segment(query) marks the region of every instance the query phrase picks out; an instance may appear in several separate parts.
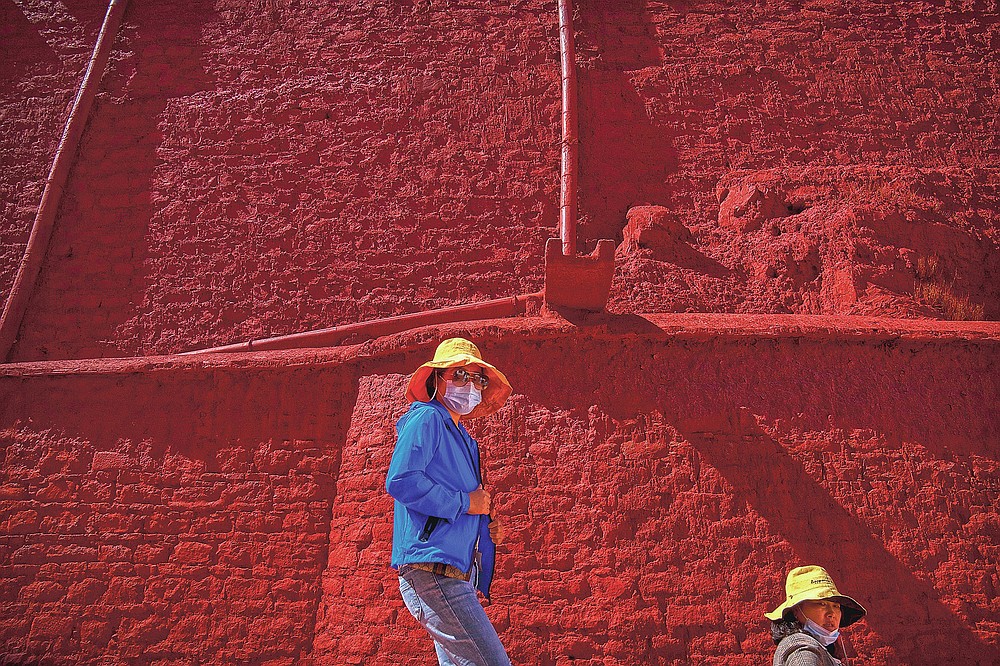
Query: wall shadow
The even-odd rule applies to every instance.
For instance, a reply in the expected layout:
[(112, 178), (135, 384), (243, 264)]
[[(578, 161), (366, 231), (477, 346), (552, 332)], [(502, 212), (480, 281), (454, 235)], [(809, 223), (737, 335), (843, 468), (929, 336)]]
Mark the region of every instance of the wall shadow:
[(676, 242), (667, 247), (652, 247), (652, 258), (657, 261), (673, 264), (681, 268), (688, 269), (713, 278), (722, 279), (729, 277), (734, 273), (732, 269), (704, 254), (685, 242)]
[[(920, 261), (932, 260), (935, 267), (926, 279), (945, 287), (953, 294), (983, 308), (983, 319), (996, 321), (1000, 316), (1000, 290), (997, 286), (997, 277), (1000, 273), (1000, 252), (995, 243), (980, 231), (958, 228), (945, 224), (941, 217), (912, 210), (905, 218), (898, 216), (867, 223), (877, 241), (894, 249), (905, 248), (912, 250)], [(900, 285), (891, 281), (874, 278), (870, 282), (898, 292)], [(911, 294), (914, 286), (912, 278), (907, 271), (907, 281), (901, 286)]]
[[(538, 342), (561, 367), (557, 377), (551, 377), (529, 363), (515, 362), (512, 379), (528, 397), (554, 409), (571, 410), (594, 403), (614, 419), (626, 420), (654, 409), (690, 424), (702, 423), (706, 430), (732, 428), (741, 408), (804, 431), (865, 430), (879, 433), (891, 449), (905, 442), (919, 442), (938, 457), (980, 455), (994, 460), (999, 454), (1000, 410), (990, 398), (999, 388), (995, 341), (908, 341), (897, 339), (830, 339), (821, 335), (777, 338), (751, 337), (707, 331), (668, 333), (641, 316), (563, 312), (567, 319), (581, 328), (578, 335)], [(974, 423), (959, 421), (955, 415), (978, 412), (983, 416)], [(954, 373), (953, 367), (964, 367), (964, 373)]]
[(667, 128), (657, 126), (650, 119), (642, 93), (632, 79), (629, 72), (662, 65), (662, 58), (655, 28), (643, 0), (623, 0), (619, 2), (603, 2), (599, 0), (579, 0), (575, 5), (574, 27), (578, 72), (580, 199), (580, 237), (582, 242), (605, 238), (621, 240), (627, 209), (633, 205), (663, 203), (666, 199), (666, 175), (677, 168), (678, 157)]
[(69, 22), (39, 20), (38, 8), (8, 0), (0, 1), (0, 174), (0, 220), (0, 296), (7, 298), (23, 255), (56, 148), (62, 133), (68, 110), (81, 80), (87, 57), (66, 35), (75, 31), (89, 41), (97, 34), (103, 14), (100, 8), (91, 6), (77, 18), (80, 25), (70, 27)]
[(653, 334), (662, 333), (661, 329), (652, 322), (642, 316), (633, 314), (620, 314), (605, 312), (592, 312), (559, 306), (547, 305), (546, 307), (575, 326), (595, 332), (604, 332), (617, 335), (638, 334)]
[(59, 65), (59, 57), (41, 36), (37, 27), (29, 21), (22, 10), (11, 0), (4, 0), (0, 5), (0, 64), (0, 83), (6, 92), (12, 89), (30, 67), (40, 68)]
[[(310, 649), (328, 556), (331, 511), (357, 390), (357, 378), (352, 366), (280, 368), (172, 369), (117, 374), (3, 378), (0, 382), (1, 486), (20, 491), (42, 515), (64, 515), (69, 522), (52, 525), (44, 520), (30, 531), (18, 531), (0, 538), (0, 576), (9, 590), (34, 584), (31, 566), (14, 567), (14, 550), (32, 553), (18, 564), (40, 566), (67, 560), (66, 547), (85, 553), (99, 545), (110, 553), (87, 574), (90, 587), (114, 591), (120, 577), (142, 575), (149, 599), (136, 608), (113, 596), (82, 605), (67, 599), (42, 609), (75, 618), (73, 636), (54, 636), (45, 649), (54, 654), (75, 653), (97, 659), (118, 649), (98, 641), (66, 648), (67, 641), (80, 641), (80, 626), (107, 623), (118, 630), (122, 644), (153, 653), (168, 651), (195, 661), (204, 659), (248, 663), (260, 658), (300, 657)], [(12, 598), (0, 622), (32, 622), (39, 609)], [(183, 638), (193, 622), (212, 626), (213, 633), (189, 644)], [(31, 654), (40, 648), (25, 630), (10, 630)], [(8, 518), (20, 503), (3, 499), (0, 514)], [(160, 628), (133, 635), (137, 622)], [(154, 590), (177, 589), (161, 599)]]
[[(784, 569), (811, 561), (827, 565), (844, 590), (854, 591), (870, 612), (868, 623), (886, 646), (907, 646), (904, 661), (920, 662), (925, 654), (951, 655), (959, 645), (970, 662), (988, 663), (998, 655), (940, 600), (940, 594), (890, 553), (880, 539), (809, 474), (787, 450), (756, 425), (753, 416), (795, 432), (865, 431), (881, 438), (890, 452), (904, 444), (924, 446), (938, 459), (997, 458), (995, 441), (997, 418), (981, 408), (990, 398), (991, 355), (966, 342), (917, 343), (784, 338), (768, 339), (703, 335), (696, 340), (644, 333), (620, 339), (587, 328), (579, 336), (538, 342), (527, 357), (507, 350), (497, 362), (510, 364), (509, 379), (531, 403), (585, 424), (605, 415), (618, 424), (645, 420), (658, 413), (730, 483), (735, 501), (753, 508), (794, 551), (800, 561), (771, 563)], [(962, 414), (980, 414), (980, 419), (962, 419)], [(956, 378), (953, 367), (964, 368)]]
[(141, 353), (136, 341), (120, 342), (117, 328), (131, 319), (144, 301), (148, 279), (149, 225), (156, 211), (152, 196), (162, 134), (162, 114), (171, 100), (214, 88), (214, 79), (204, 70), (205, 48), (202, 42), (202, 27), (217, 15), (210, 0), (177, 1), (151, 4), (133, 3), (128, 6), (69, 176), (54, 227), (51, 242), (11, 357), (16, 361), (127, 356)]
[[(0, 426), (7, 427), (23, 424), (35, 431), (47, 430), (86, 442), (96, 451), (113, 451), (122, 442), (150, 442), (152, 455), (161, 455), (168, 449), (204, 462), (206, 472), (218, 471), (216, 455), (221, 448), (237, 445), (254, 445), (268, 440), (323, 439), (347, 433), (341, 410), (351, 406), (356, 396), (352, 370), (300, 369), (271, 369), (163, 370), (130, 374), (78, 375), (63, 377), (56, 375), (2, 380), (3, 407), (0, 411)], [(309, 395), (308, 399), (296, 400), (295, 396)]]
[[(932, 585), (917, 578), (873, 536), (872, 531), (833, 498), (780, 444), (761, 430), (747, 425), (740, 437), (681, 430), (683, 435), (732, 486), (736, 498), (753, 507), (792, 547), (798, 559), (785, 564), (785, 570), (813, 562), (828, 569), (841, 590), (857, 599), (868, 611), (865, 621), (886, 644), (892, 646), (912, 646), (907, 654), (896, 652), (905, 663), (919, 663), (926, 654), (943, 655), (953, 653), (957, 645), (962, 645), (962, 659), (972, 663), (989, 663), (1000, 654), (985, 644), (942, 603)], [(911, 633), (912, 628), (924, 624), (934, 627), (934, 632)], [(779, 601), (784, 580), (775, 580), (775, 600)]]

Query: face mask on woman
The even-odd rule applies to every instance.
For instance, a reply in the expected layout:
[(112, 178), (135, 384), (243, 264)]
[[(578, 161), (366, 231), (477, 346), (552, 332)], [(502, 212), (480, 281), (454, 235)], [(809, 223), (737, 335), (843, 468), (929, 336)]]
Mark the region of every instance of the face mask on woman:
[(446, 380), (446, 388), (444, 394), (441, 398), (442, 402), (452, 411), (460, 415), (467, 415), (479, 405), (482, 399), (481, 391), (474, 386), (472, 382), (469, 382), (463, 386), (457, 386), (450, 380)]
[(811, 619), (807, 619), (803, 625), (803, 629), (824, 646), (828, 646), (834, 643), (839, 636), (839, 629), (836, 629), (831, 632), (826, 630)]

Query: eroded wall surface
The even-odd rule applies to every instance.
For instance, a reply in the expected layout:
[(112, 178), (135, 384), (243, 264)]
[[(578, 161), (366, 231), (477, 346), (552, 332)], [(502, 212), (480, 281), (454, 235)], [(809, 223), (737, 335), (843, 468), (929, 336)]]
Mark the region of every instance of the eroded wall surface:
[(537, 319), (426, 329), (340, 350), (273, 353), (204, 360), (93, 361), (62, 377), (51, 364), (7, 365), (0, 381), (4, 446), (2, 501), (3, 642), (8, 653), (110, 663), (261, 659), (265, 663), (369, 664), (434, 663), (430, 643), (400, 602), (389, 560), (392, 504), (383, 487), (407, 375), (449, 334), (469, 334), (511, 380), (516, 393), (498, 414), (469, 424), (484, 450), (485, 475), (510, 536), (502, 547), (490, 614), (516, 664), (762, 663), (772, 654), (763, 613), (781, 602), (785, 571), (803, 563), (821, 563), (871, 614), (848, 634), (857, 654), (870, 664), (992, 663), (1000, 654), (997, 544), (1000, 422), (996, 401), (1000, 334), (992, 324), (910, 326), (861, 319), (625, 316), (571, 323)]
[[(328, 2), (168, 0), (130, 3), (66, 190), (50, 249), (14, 351), (16, 361), (169, 353), (539, 290), (544, 244), (557, 225), (560, 102), (557, 16), (554, 1), (480, 5), (456, 2)], [(997, 226), (998, 10), (990, 3), (788, 1), (749, 4), (580, 0), (576, 5), (581, 141), (581, 250), (589, 250), (597, 238), (623, 239), (628, 209), (643, 204), (665, 206), (672, 216), (621, 257), (611, 305), (618, 312), (690, 311), (880, 315), (911, 318), (996, 319), (1000, 314)], [(103, 9), (102, 4), (19, 0), (5, 5), (1, 112), (4, 206), (0, 286), (10, 284), (65, 113)]]
[[(32, 363), (0, 367), (0, 651), (9, 662), (432, 664), (428, 643), (398, 600), (388, 561), (391, 504), (381, 489), (405, 379), (445, 333), (469, 332), (513, 379), (516, 393), (501, 413), (472, 427), (487, 453), (487, 473), (509, 527), (490, 613), (517, 663), (763, 663), (771, 654), (761, 613), (777, 604), (788, 567), (820, 562), (872, 612), (850, 637), (867, 664), (992, 663), (999, 659), (997, 331), (993, 324), (937, 325), (923, 320), (1000, 318), (998, 230), (998, 9), (987, 2), (683, 2), (579, 0), (575, 5), (581, 105), (581, 250), (603, 237), (620, 241), (609, 318), (568, 323), (557, 319), (420, 331), (346, 350), (203, 359), (70, 360), (169, 353), (539, 290), (544, 243), (557, 227), (559, 134), (558, 36), (554, 3), (350, 2), (131, 0), (66, 188), (53, 235), (12, 359)], [(107, 4), (97, 1), (14, 0), (0, 7), (0, 294), (12, 283), (49, 164)], [(637, 312), (741, 312), (738, 318), (638, 316)], [(755, 312), (839, 315), (836, 319), (754, 318)], [(893, 316), (909, 321), (858, 323), (844, 315)]]
[(331, 503), (354, 390), (350, 367), (291, 371), (280, 369), (178, 371), (140, 363), (127, 369), (54, 377), (48, 373), (31, 377), (4, 376), (3, 421), (0, 550), (0, 657), (6, 663), (258, 663), (300, 654), (312, 633), (320, 594), (318, 578), (326, 563)]

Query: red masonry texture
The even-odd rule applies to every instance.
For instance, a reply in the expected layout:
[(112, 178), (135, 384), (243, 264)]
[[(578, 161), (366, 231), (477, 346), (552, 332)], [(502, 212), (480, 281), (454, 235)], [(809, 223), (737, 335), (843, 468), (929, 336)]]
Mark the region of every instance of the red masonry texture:
[[(405, 1), (358, 3), (165, 0), (130, 4), (65, 192), (49, 251), (14, 350), (13, 361), (170, 353), (540, 290), (545, 241), (558, 225), (559, 69), (556, 2), (480, 3)], [(652, 238), (620, 257), (610, 308), (616, 312), (714, 311), (998, 319), (1000, 262), (997, 251), (998, 176), (1000, 11), (986, 3), (875, 2), (699, 3), (584, 0), (576, 3), (581, 145), (581, 251), (589, 252), (598, 238), (621, 241), (629, 207), (666, 206), (685, 233), (673, 244)], [(0, 284), (10, 286), (66, 111), (103, 14), (103, 3), (26, 2), (3, 9), (10, 16), (0, 113), (5, 206)]]
[[(445, 336), (468, 335), (511, 380), (515, 393), (498, 414), (468, 424), (483, 448), (486, 477), (507, 530), (488, 613), (516, 665), (769, 664), (773, 649), (763, 614), (782, 602), (785, 572), (800, 564), (821, 564), (870, 614), (845, 632), (858, 664), (1000, 664), (1000, 6), (986, 0), (707, 2), (640, 0), (578, 0), (574, 3), (580, 110), (580, 253), (609, 238), (618, 249), (607, 313), (533, 312), (509, 319), (429, 326), (337, 348), (180, 357), (179, 352), (542, 291), (546, 241), (558, 230), (560, 105), (557, 2), (460, 2), (456, 0), (130, 0), (61, 201), (51, 242), (8, 361), (0, 364), (0, 664), (434, 664), (432, 644), (402, 604), (389, 562), (392, 502), (383, 487), (407, 378)], [(107, 8), (105, 0), (0, 1), (0, 296), (12, 286), (56, 147)]]
[(383, 485), (408, 374), (444, 336), (463, 334), (477, 342), (518, 388), (500, 413), (469, 425), (484, 449), (485, 473), (510, 536), (500, 550), (493, 604), (487, 608), (516, 664), (763, 663), (771, 651), (764, 615), (782, 600), (784, 574), (790, 566), (819, 561), (871, 614), (848, 633), (854, 650), (870, 664), (991, 663), (1000, 652), (998, 577), (997, 355), (1000, 331), (994, 324), (918, 324), (907, 330), (856, 318), (596, 315), (577, 324), (555, 319), (502, 320), (470, 328), (453, 325), (394, 335), (359, 347), (198, 359), (158, 358), (8, 365), (0, 382), (4, 443), (2, 500), (3, 645), (8, 655), (63, 657), (79, 663), (196, 663), (433, 664), (429, 641), (401, 604), (389, 559), (392, 505)]

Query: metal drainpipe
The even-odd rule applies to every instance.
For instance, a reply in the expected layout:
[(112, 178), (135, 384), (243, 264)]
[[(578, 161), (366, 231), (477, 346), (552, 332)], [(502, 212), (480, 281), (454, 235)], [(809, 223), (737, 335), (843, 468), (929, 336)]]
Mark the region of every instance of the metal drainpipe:
[(181, 355), (216, 353), (241, 352), (332, 346), (340, 343), (352, 336), (370, 339), (423, 326), (473, 320), (507, 317), (525, 312), (527, 304), (533, 301), (540, 304), (543, 295), (535, 293), (391, 317), (341, 326), (250, 341), (206, 349), (186, 352)]
[(128, 0), (111, 0), (90, 61), (67, 121), (55, 155), (23, 256), (0, 320), (0, 358), (7, 362), (12, 351), (32, 292), (36, 283), (51, 237), (62, 194), (100, 82), (103, 76), (118, 29)]
[(572, 0), (559, 0), (559, 19), (561, 62), (562, 106), (561, 194), (560, 209), (560, 236), (562, 240), (563, 256), (576, 256), (576, 242), (578, 155), (577, 89), (572, 20)]

